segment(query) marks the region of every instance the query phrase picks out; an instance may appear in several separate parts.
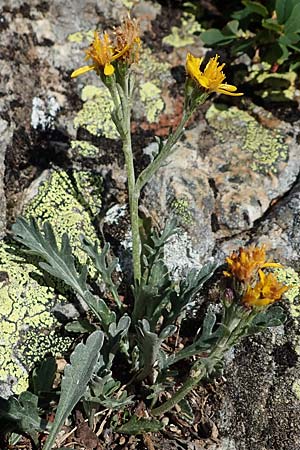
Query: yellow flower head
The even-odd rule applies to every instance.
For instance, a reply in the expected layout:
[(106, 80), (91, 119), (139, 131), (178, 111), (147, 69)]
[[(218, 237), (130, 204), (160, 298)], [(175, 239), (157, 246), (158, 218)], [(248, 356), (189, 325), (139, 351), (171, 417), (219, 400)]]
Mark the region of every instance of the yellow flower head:
[(95, 70), (98, 74), (104, 73), (104, 75), (109, 76), (113, 75), (115, 69), (112, 63), (118, 59), (122, 59), (130, 64), (137, 61), (138, 57), (138, 52), (140, 47), (139, 26), (136, 20), (127, 18), (122, 25), (115, 30), (115, 42), (114, 44), (106, 31), (101, 38), (97, 32), (94, 33), (94, 39), (91, 45), (86, 51), (86, 60), (92, 59), (92, 64), (81, 67), (73, 72), (70, 76), (73, 78), (83, 74), (91, 70)]
[(101, 38), (98, 33), (99, 32), (94, 32), (94, 39), (91, 45), (86, 51), (86, 56), (85, 60), (91, 59), (93, 63), (90, 65), (84, 66), (74, 71), (71, 75), (72, 78), (76, 77), (85, 73), (91, 70), (95, 70), (98, 74), (101, 71), (103, 71), (105, 75), (109, 76), (114, 73), (114, 68), (111, 62), (118, 58), (118, 54), (115, 53), (109, 35), (105, 32)]
[(217, 55), (209, 60), (203, 72), (199, 69), (203, 61), (203, 58), (198, 58), (194, 56), (188, 52), (186, 60), (186, 69), (187, 75), (193, 79), (200, 87), (205, 89), (209, 94), (214, 92), (232, 96), (240, 96), (244, 94), (235, 92), (237, 89), (236, 87), (223, 82), (226, 78), (222, 70), (225, 64), (219, 65), (218, 60), (219, 56)]
[(269, 305), (281, 299), (282, 295), (290, 288), (279, 283), (274, 274), (270, 273), (266, 275), (263, 271), (259, 270), (259, 280), (254, 287), (248, 286), (247, 290), (242, 299), (243, 304), (249, 307), (260, 307)]
[(116, 52), (118, 52), (121, 59), (130, 64), (138, 62), (139, 57), (139, 53), (141, 45), (140, 32), (139, 22), (135, 19), (131, 19), (129, 16), (120, 26), (116, 28), (115, 32), (116, 40)]
[(241, 282), (250, 283), (253, 278), (257, 273), (259, 269), (266, 268), (271, 268), (282, 267), (280, 263), (268, 262), (266, 260), (266, 250), (264, 245), (260, 247), (251, 246), (247, 248), (240, 248), (238, 252), (233, 252), (230, 257), (226, 257), (226, 261), (229, 267), (229, 271), (223, 272), (227, 276), (233, 277)]

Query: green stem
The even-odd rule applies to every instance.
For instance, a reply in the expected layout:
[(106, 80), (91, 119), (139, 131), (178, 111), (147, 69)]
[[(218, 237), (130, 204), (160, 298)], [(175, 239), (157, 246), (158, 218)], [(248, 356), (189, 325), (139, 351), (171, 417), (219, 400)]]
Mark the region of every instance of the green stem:
[(142, 171), (137, 180), (136, 189), (140, 192), (145, 185), (159, 168), (161, 167), (165, 160), (172, 152), (174, 146), (180, 137), (184, 129), (185, 125), (191, 116), (193, 111), (184, 111), (180, 122), (175, 132), (170, 135), (160, 152), (154, 160)]
[(236, 318), (234, 312), (231, 312), (224, 320), (224, 324), (230, 333), (229, 335), (220, 337), (211, 351), (211, 353), (205, 358), (196, 362), (193, 366), (189, 377), (179, 390), (168, 400), (158, 407), (151, 411), (153, 415), (161, 415), (168, 411), (179, 402), (197, 386), (203, 377), (211, 374), (216, 366), (224, 356), (224, 355), (236, 342), (238, 338), (238, 333), (244, 322), (245, 317)]
[[(120, 85), (118, 90), (115, 80), (109, 88), (116, 108), (116, 114), (120, 136), (122, 140), (122, 145), (125, 161), (127, 175), (129, 203), (132, 238), (133, 277), (135, 281), (141, 279), (141, 266), (140, 262), (141, 244), (139, 230), (139, 218), (138, 214), (139, 192), (136, 188), (135, 173), (132, 148), (130, 123), (131, 125), (131, 101), (129, 91), (129, 81), (128, 74), (123, 78), (122, 87)], [(122, 117), (120, 117), (120, 111), (122, 111)]]
[(177, 392), (168, 400), (158, 407), (153, 409), (150, 413), (155, 416), (163, 414), (168, 411), (183, 399), (185, 398), (187, 394), (197, 386), (206, 373), (205, 367), (204, 366), (192, 371), (189, 378)]

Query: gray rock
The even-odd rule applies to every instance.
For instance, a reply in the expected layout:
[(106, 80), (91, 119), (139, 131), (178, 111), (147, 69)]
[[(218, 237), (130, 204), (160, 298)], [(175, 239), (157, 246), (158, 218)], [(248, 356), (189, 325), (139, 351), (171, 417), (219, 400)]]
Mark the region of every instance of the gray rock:
[(6, 223), (6, 198), (4, 188), (4, 176), (5, 168), (4, 164), (7, 147), (10, 142), (12, 135), (12, 127), (9, 126), (8, 122), (0, 118), (0, 239), (5, 235)]

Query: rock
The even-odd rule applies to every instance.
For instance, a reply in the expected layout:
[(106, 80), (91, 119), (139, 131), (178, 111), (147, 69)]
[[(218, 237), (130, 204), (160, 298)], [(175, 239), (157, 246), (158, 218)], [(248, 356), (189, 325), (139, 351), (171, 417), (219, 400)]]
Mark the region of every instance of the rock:
[(12, 134), (12, 130), (13, 126), (9, 126), (8, 122), (0, 118), (0, 239), (5, 235), (6, 225), (6, 198), (4, 188), (4, 179), (5, 167), (4, 165), (7, 147), (10, 142)]

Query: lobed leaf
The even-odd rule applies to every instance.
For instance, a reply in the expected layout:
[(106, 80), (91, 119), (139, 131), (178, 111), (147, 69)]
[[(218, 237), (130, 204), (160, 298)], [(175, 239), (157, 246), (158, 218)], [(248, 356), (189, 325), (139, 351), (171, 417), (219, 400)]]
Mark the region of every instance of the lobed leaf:
[(55, 440), (56, 436), (64, 422), (75, 406), (84, 395), (88, 384), (91, 379), (99, 357), (99, 353), (102, 346), (104, 337), (102, 331), (94, 331), (88, 338), (85, 344), (80, 342), (75, 348), (70, 358), (70, 364), (67, 365), (65, 369), (61, 384), (61, 394), (53, 424), (43, 450), (50, 450)]

